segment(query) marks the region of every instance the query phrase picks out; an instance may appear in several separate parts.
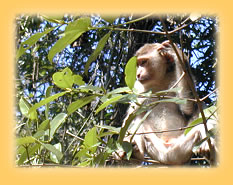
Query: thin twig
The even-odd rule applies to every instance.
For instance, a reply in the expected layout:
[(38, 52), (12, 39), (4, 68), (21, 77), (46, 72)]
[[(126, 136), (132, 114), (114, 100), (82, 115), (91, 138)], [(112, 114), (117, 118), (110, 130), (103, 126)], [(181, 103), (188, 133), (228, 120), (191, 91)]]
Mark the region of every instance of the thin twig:
[[(164, 130), (160, 131), (146, 132), (136, 133), (136, 135), (152, 134), (158, 134), (168, 132), (180, 131), (190, 128), (192, 128), (199, 125), (203, 124), (204, 123), (200, 123), (192, 126), (183, 127), (175, 129)], [(130, 132), (129, 135), (132, 135)]]
[(177, 81), (170, 89), (172, 89), (182, 80), (185, 75), (185, 74), (184, 70), (182, 74)]
[(206, 99), (211, 95), (215, 93), (218, 89), (216, 89), (210, 93), (206, 96), (201, 99), (200, 100), (200, 101), (204, 101)]
[[(66, 135), (67, 134), (79, 140), (84, 141), (84, 139), (73, 134), (68, 131), (66, 131)], [(96, 146), (99, 148), (105, 149), (105, 147), (101, 146)]]
[[(187, 98), (177, 97), (181, 100), (185, 100), (189, 101), (196, 102), (196, 99)], [(164, 99), (171, 99), (175, 97), (173, 96), (159, 96), (162, 97)], [(152, 98), (154, 98), (153, 95)]]
[(68, 131), (66, 131), (66, 135), (67, 134), (79, 140), (84, 141), (84, 139), (73, 134)]
[[(148, 98), (153, 99), (153, 98), (156, 99), (162, 99), (160, 98), (165, 99), (171, 99), (176, 97), (172, 96), (164, 95), (157, 96), (159, 95), (153, 95), (153, 94)], [(189, 101), (196, 102), (196, 99), (189, 98), (185, 98), (179, 97), (180, 100), (185, 100)], [(139, 93), (138, 98), (147, 98), (149, 97), (144, 95), (140, 94)], [(138, 105), (140, 105), (139, 103)]]
[(148, 14), (142, 17), (129, 21), (128, 22), (117, 25), (117, 26), (121, 26), (134, 23), (140, 21), (149, 17), (152, 15), (153, 15), (153, 13), (149, 13), (151, 14)]
[(106, 29), (111, 29), (113, 31), (119, 31), (134, 32), (138, 32), (152, 34), (161, 35), (165, 35), (165, 33), (163, 32), (159, 32), (147, 30), (133, 29), (134, 28), (129, 29), (123, 28), (110, 28), (112, 27)]
[[(150, 34), (161, 35), (168, 35), (166, 34), (170, 35), (187, 27), (194, 22), (190, 22), (189, 24), (186, 24), (171, 31), (166, 32), (168, 33), (164, 32), (159, 32), (147, 30), (135, 29), (120, 28), (114, 27), (105, 27), (105, 29), (108, 29), (114, 31), (119, 31), (134, 32), (146, 33)], [(91, 27), (90, 30), (99, 29), (103, 29), (102, 27), (98, 28), (100, 27)]]

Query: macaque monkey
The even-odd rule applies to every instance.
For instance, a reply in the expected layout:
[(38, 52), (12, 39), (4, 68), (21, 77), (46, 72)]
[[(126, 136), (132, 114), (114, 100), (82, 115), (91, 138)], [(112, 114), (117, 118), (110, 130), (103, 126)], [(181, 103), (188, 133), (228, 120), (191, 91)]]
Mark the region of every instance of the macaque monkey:
[[(128, 132), (132, 134), (125, 137), (124, 141), (132, 142), (133, 146), (133, 157), (140, 159), (144, 159), (144, 154), (146, 153), (153, 159), (158, 161), (163, 164), (175, 164), (173, 165), (183, 164), (189, 161), (191, 157), (193, 147), (202, 139), (206, 137), (205, 134), (204, 126), (200, 125), (193, 129), (186, 135), (184, 135), (184, 130), (179, 129), (188, 125), (198, 115), (197, 104), (193, 101), (187, 101), (187, 104), (178, 104), (170, 102), (162, 102), (157, 104), (147, 118), (141, 123), (141, 121), (146, 112), (139, 114), (131, 123)], [(190, 88), (185, 76), (181, 79), (180, 78), (183, 72), (182, 68), (172, 47), (169, 41), (166, 41), (160, 44), (159, 43), (151, 44), (146, 44), (136, 52), (137, 62), (137, 79), (135, 83), (135, 87), (140, 93), (149, 91), (150, 90), (154, 93), (172, 88), (175, 86), (179, 88), (178, 93), (172, 92), (165, 95), (176, 97), (191, 99), (193, 96)], [(139, 98), (139, 103), (149, 104), (159, 99), (155, 97), (150, 98)], [(138, 108), (138, 105), (134, 105), (132, 104), (128, 111), (128, 116), (126, 116), (125, 121), (132, 112)], [(187, 64), (187, 56), (182, 57), (182, 51), (176, 47), (180, 55)], [(205, 144), (205, 146), (202, 152), (208, 152), (208, 145)], [(133, 137), (132, 135), (139, 124), (141, 124)], [(154, 133), (152, 132), (167, 131), (172, 130), (174, 131)], [(120, 157), (124, 156), (123, 152), (119, 153)]]

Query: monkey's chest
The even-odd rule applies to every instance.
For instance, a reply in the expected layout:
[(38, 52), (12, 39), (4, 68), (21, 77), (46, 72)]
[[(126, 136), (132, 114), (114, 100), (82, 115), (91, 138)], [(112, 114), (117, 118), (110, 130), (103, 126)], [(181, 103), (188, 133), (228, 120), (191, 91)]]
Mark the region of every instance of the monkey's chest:
[(167, 138), (176, 137), (180, 136), (183, 132), (184, 131), (178, 130), (181, 128), (185, 126), (186, 126), (185, 120), (183, 116), (177, 107), (177, 104), (171, 103), (165, 103), (163, 104), (161, 103), (154, 108), (152, 112), (144, 122), (144, 129), (148, 132), (157, 132), (156, 135), (161, 138)]

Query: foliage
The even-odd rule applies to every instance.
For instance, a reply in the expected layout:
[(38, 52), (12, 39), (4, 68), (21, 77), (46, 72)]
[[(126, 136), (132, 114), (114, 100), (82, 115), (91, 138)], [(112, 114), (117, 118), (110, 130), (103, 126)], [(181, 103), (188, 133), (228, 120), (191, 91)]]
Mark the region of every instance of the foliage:
[[(101, 17), (97, 15), (89, 16), (78, 16), (66, 15), (62, 17), (30, 16), (24, 15), (17, 18), (16, 63), (17, 69), (16, 92), (17, 103), (16, 107), (17, 165), (33, 165), (56, 164), (78, 166), (100, 166), (113, 165), (112, 153), (121, 147), (127, 152), (126, 158), (129, 159), (133, 148), (122, 140), (131, 122), (136, 115), (147, 110), (156, 105), (159, 101), (152, 105), (140, 105), (138, 110), (129, 116), (124, 127), (120, 127), (129, 102), (137, 102), (137, 96), (151, 97), (151, 93), (138, 94), (133, 88), (136, 77), (136, 58), (132, 57), (136, 50), (145, 43), (161, 42), (167, 39), (160, 20), (149, 15), (140, 17), (135, 16)], [(197, 82), (197, 89), (201, 97), (205, 97), (216, 88), (215, 75), (217, 69), (213, 67), (216, 63), (216, 46), (215, 35), (218, 30), (215, 17), (202, 17), (194, 20), (193, 16), (181, 15), (179, 16), (164, 16), (162, 19), (165, 23), (169, 31), (177, 30), (171, 34), (172, 38), (190, 57), (191, 68)], [(213, 94), (204, 99), (207, 104), (215, 104), (217, 95)], [(184, 103), (184, 100), (174, 98), (161, 100), (169, 102)], [(167, 91), (152, 95), (159, 96), (165, 95)], [(201, 118), (193, 124), (201, 122)]]

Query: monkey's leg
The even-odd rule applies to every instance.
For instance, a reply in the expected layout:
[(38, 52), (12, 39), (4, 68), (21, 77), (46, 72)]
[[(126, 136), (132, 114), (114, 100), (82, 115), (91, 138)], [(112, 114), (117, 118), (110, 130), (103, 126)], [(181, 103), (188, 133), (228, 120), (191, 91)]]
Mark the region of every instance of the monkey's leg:
[(196, 130), (196, 131), (188, 133), (185, 137), (185, 135), (181, 135), (168, 149), (169, 150), (167, 155), (168, 159), (169, 162), (170, 160), (172, 164), (174, 160), (176, 163), (174, 164), (182, 164), (188, 161), (191, 157), (193, 152), (192, 151), (192, 150), (196, 143), (198, 143), (201, 139), (201, 134), (199, 130)]
[(200, 131), (196, 131), (191, 133), (186, 136), (183, 135), (176, 139), (177, 138), (172, 138), (172, 143), (169, 144), (169, 145), (165, 143), (162, 139), (158, 138), (155, 134), (149, 134), (144, 136), (146, 141), (145, 140), (146, 150), (147, 152), (151, 158), (165, 164), (182, 164), (188, 161), (191, 157), (192, 153), (192, 149), (196, 143), (200, 140)]
[(144, 136), (145, 140), (145, 144), (146, 150), (148, 154), (151, 158), (160, 162), (166, 164), (167, 160), (167, 158), (168, 148), (164, 145), (164, 141), (156, 136), (155, 134), (149, 134)]

